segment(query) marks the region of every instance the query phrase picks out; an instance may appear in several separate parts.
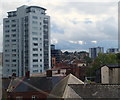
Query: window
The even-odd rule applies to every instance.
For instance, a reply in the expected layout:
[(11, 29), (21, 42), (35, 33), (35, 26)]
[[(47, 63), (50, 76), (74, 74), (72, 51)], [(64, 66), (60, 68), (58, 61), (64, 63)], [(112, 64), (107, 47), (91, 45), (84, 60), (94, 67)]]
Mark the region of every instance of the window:
[(16, 69), (13, 69), (12, 72), (16, 72)]
[(9, 64), (6, 64), (6, 67), (9, 67)]
[(37, 65), (33, 65), (34, 68), (39, 66)]
[(33, 19), (38, 19), (38, 17), (36, 16), (32, 16)]
[(12, 49), (12, 52), (16, 52), (16, 49)]
[(39, 71), (42, 72), (42, 70)]
[(13, 24), (12, 27), (16, 27), (16, 24)]
[(6, 58), (5, 62), (9, 62), (8, 58), (7, 60)]
[(38, 43), (33, 43), (34, 46), (38, 46)]
[(39, 66), (42, 67), (42, 65)]
[(7, 69), (7, 73), (8, 72), (11, 70)]
[(16, 20), (12, 20), (12, 22), (16, 22)]
[(5, 47), (8, 47), (9, 45), (10, 44), (5, 44)]
[(39, 44), (42, 45), (42, 43)]
[(38, 59), (33, 59), (33, 62), (38, 62)]
[(42, 51), (42, 49), (39, 50)]
[(33, 48), (33, 51), (38, 51), (38, 48)]
[(9, 37), (9, 35), (5, 35), (5, 37)]
[(12, 54), (13, 57), (16, 57), (16, 54)]
[(9, 42), (9, 40), (5, 40), (5, 42)]
[(37, 54), (33, 54), (34, 57), (37, 57), (39, 55)]
[(12, 37), (16, 37), (16, 34), (12, 34)]
[(37, 32), (32, 32), (33, 35), (37, 35)]
[(12, 67), (16, 67), (16, 64), (12, 64)]
[(5, 54), (6, 58), (7, 57), (11, 56), (9, 54)]
[(31, 27), (35, 30), (38, 30), (38, 27)]
[(42, 56), (42, 54), (39, 55)]
[(40, 59), (40, 62), (42, 62), (42, 59)]
[(4, 32), (8, 33), (11, 31), (7, 30)]
[(9, 20), (4, 21), (7, 23), (9, 23)]
[(42, 40), (42, 38), (39, 39)]
[(16, 32), (16, 29), (13, 29), (10, 31), (15, 32)]
[[(33, 70), (33, 72), (38, 72), (38, 70)], [(33, 99), (32, 98), (32, 100), (33, 100)], [(34, 100), (35, 100), (35, 99), (34, 98)]]
[(22, 100), (23, 97), (22, 96), (18, 96), (17, 95), (16, 100)]
[(38, 40), (38, 38), (33, 37), (33, 40)]
[(16, 42), (16, 39), (14, 39), (10, 41), (15, 42)]
[(9, 28), (9, 25), (5, 25), (5, 28)]
[(15, 59), (13, 60), (12, 61), (12, 62), (16, 62), (16, 59)]
[(38, 22), (36, 21), (32, 21), (33, 24), (38, 24)]
[(9, 52), (9, 50), (7, 49), (5, 49), (5, 52)]
[(12, 44), (12, 46), (16, 46), (16, 44)]

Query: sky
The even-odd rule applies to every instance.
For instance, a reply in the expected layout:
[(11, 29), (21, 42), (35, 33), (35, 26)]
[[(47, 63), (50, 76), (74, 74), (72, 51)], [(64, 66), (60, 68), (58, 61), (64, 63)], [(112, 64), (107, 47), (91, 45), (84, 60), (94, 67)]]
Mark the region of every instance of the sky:
[(114, 47), (114, 48), (118, 47), (118, 2), (119, 0), (92, 0), (1, 0), (0, 3), (0, 51), (2, 51), (3, 31), (3, 18), (7, 18), (7, 12), (10, 11), (16, 10), (16, 8), (25, 5), (31, 6), (32, 5), (43, 7), (47, 9), (46, 13), (50, 16), (51, 20), (51, 44), (55, 44), (56, 48), (65, 51), (65, 50), (72, 51), (80, 51), (84, 50), (88, 51), (89, 48), (94, 47), (101, 46), (105, 48), (105, 49)]

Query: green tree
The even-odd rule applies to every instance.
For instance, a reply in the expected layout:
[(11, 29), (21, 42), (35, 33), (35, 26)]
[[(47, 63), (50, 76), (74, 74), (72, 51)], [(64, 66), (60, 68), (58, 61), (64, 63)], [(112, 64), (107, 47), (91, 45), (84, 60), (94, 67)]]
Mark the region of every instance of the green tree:
[(102, 66), (106, 64), (118, 64), (118, 59), (116, 54), (105, 54), (99, 53), (96, 59), (93, 61), (92, 66), (92, 67), (87, 70), (87, 76), (95, 76), (96, 74), (96, 70), (97, 70)]

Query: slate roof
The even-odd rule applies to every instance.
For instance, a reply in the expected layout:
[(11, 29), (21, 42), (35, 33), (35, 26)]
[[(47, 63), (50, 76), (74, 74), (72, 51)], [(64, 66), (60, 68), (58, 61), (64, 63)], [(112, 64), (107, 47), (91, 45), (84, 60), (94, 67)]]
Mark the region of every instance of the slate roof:
[(47, 10), (45, 8), (37, 6), (30, 6), (28, 7), (27, 8), (27, 9), (32, 8), (39, 8), (45, 10)]
[(110, 99), (117, 100), (115, 99), (119, 100), (116, 98), (119, 98), (120, 100), (120, 85), (100, 85), (88, 84), (84, 85), (78, 84), (70, 84), (69, 86), (84, 100), (91, 99), (89, 100), (93, 99), (91, 100), (97, 100), (97, 98), (102, 98), (99, 100), (107, 100), (105, 99), (110, 100), (108, 99), (112, 100)]
[[(107, 65), (103, 65), (108, 67), (111, 68), (120, 68), (120, 64), (105, 64)], [(102, 67), (103, 67), (103, 66), (102, 65)]]
[(3, 89), (7, 89), (10, 83), (11, 79), (2, 79), (2, 87)]
[(84, 84), (84, 83), (73, 75), (71, 74), (70, 74), (63, 79), (57, 84), (56, 85), (51, 92), (48, 97), (48, 100), (51, 98), (53, 98), (57, 99), (70, 97), (71, 98), (72, 97), (73, 98), (75, 97), (82, 98), (78, 96), (80, 95), (78, 95), (73, 91), (74, 90), (67, 85), (72, 84)]
[(45, 77), (30, 77), (29, 79), (27, 78), (17, 78), (13, 80), (11, 80), (8, 90), (8, 92), (25, 92), (38, 91), (42, 91), (40, 92), (45, 91), (51, 91), (55, 84), (57, 84), (57, 82), (58, 82), (64, 77), (49, 77), (51, 78)]

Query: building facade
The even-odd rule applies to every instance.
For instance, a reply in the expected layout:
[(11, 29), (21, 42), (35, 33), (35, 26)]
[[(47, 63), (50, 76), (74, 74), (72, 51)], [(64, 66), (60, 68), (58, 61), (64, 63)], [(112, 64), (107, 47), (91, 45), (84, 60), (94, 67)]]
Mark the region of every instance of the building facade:
[(55, 63), (52, 62), (53, 58), (55, 61), (57, 65), (59, 62), (60, 64), (61, 59), (61, 55), (62, 53), (60, 49), (55, 49), (55, 45), (51, 45), (51, 58), (52, 56), (51, 63), (52, 68), (55, 64)]
[(50, 16), (46, 15), (45, 10), (46, 12), (46, 9), (41, 7), (35, 6), (28, 6), (24, 5), (20, 7), (15, 11), (8, 12), (8, 17), (3, 19), (3, 77), (7, 77), (13, 74), (14, 72), (18, 77), (23, 76), (25, 76), (25, 73), (29, 71), (31, 75), (35, 73), (40, 73), (50, 68), (51, 64), (50, 63)]
[(120, 84), (120, 66), (118, 65), (106, 65), (102, 67), (101, 68), (101, 80), (102, 84)]
[(98, 55), (100, 53), (104, 53), (104, 48), (102, 47), (95, 47), (93, 48), (89, 48), (89, 57), (95, 59)]
[(117, 48), (109, 48), (108, 50), (107, 48), (107, 53), (118, 53), (119, 51), (119, 49)]

